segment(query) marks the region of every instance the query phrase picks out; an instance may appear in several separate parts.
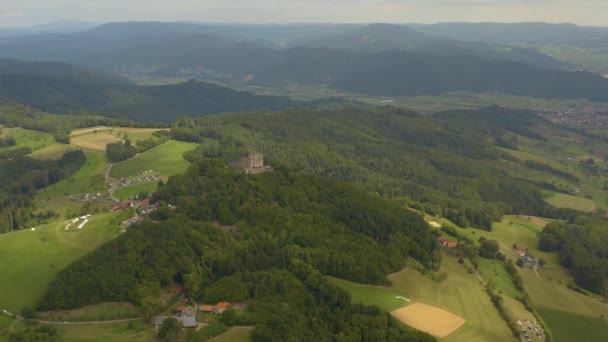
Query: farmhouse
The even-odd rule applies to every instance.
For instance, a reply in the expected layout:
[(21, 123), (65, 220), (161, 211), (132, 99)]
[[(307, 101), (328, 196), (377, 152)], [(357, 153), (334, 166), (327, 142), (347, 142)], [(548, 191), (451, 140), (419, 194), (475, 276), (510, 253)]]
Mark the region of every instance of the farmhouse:
[(205, 313), (209, 313), (213, 312), (214, 307), (212, 305), (208, 305), (202, 304), (204, 305), (200, 305), (199, 309), (200, 311)]
[(519, 247), (515, 250), (516, 252), (520, 257), (524, 257), (526, 254), (526, 248), (520, 247)]
[(117, 203), (112, 206), (112, 211), (117, 211), (133, 207), (134, 204), (133, 201), (123, 201)]
[(126, 228), (130, 227), (135, 224), (140, 223), (144, 220), (144, 218), (140, 216), (138, 216), (136, 217), (130, 218), (126, 220), (121, 222), (121, 226), (124, 228)]
[(456, 248), (458, 246), (458, 242), (454, 241), (448, 241), (447, 245), (445, 245), (449, 248)]
[[(171, 318), (174, 318), (181, 322), (184, 328), (193, 328), (197, 326), (196, 318), (193, 316), (175, 316)], [(163, 324), (166, 319), (170, 318), (172, 317), (166, 316), (157, 316), (156, 318), (155, 316), (154, 324), (157, 329)]]
[(227, 309), (231, 307), (231, 304), (227, 302), (220, 302), (213, 307), (213, 313), (220, 314), (227, 310)]
[(447, 246), (449, 241), (445, 238), (443, 237), (439, 237), (438, 236), (437, 241), (441, 246)]

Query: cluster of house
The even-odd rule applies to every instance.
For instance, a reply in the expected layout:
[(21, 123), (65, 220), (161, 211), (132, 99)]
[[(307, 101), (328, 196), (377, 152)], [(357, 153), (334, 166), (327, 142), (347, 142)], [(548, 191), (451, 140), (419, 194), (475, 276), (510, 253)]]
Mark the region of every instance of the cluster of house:
[[(121, 227), (125, 229), (143, 221), (147, 215), (158, 208), (158, 204), (150, 204), (149, 199), (145, 199), (138, 205), (138, 211), (139, 215), (133, 217), (121, 222)], [(135, 206), (135, 203), (132, 201), (123, 201), (115, 204), (112, 208), (112, 210), (116, 211)]]
[(450, 241), (444, 237), (441, 236), (437, 238), (437, 242), (443, 247), (451, 248), (455, 248), (458, 246), (458, 242), (454, 241)]
[(228, 302), (220, 302), (215, 305), (208, 305), (204, 304), (197, 307), (195, 306), (188, 306), (180, 305), (175, 308), (174, 316), (159, 316), (155, 317), (154, 324), (157, 329), (162, 325), (165, 320), (171, 317), (175, 318), (182, 323), (183, 328), (195, 328), (197, 325), (196, 317), (198, 313), (206, 313), (221, 314), (233, 306)]
[(516, 322), (520, 328), (522, 332), (522, 337), (528, 342), (532, 341), (531, 336), (535, 336), (539, 339), (543, 340), (543, 331), (541, 327), (537, 325), (536, 321), (529, 319), (525, 319), (521, 320), (516, 318)]

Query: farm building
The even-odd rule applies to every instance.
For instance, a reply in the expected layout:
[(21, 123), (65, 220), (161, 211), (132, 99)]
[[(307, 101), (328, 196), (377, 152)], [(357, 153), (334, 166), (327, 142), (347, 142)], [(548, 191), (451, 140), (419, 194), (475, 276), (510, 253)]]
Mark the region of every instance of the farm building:
[(200, 305), (199, 310), (202, 312), (209, 313), (213, 312), (213, 308), (215, 308), (211, 305)]
[(447, 245), (445, 245), (449, 248), (456, 248), (458, 246), (458, 242), (454, 241), (448, 241)]
[(520, 247), (519, 247), (515, 250), (517, 254), (521, 257), (525, 256), (526, 254), (526, 248)]
[(124, 228), (126, 228), (130, 227), (135, 224), (140, 223), (144, 220), (144, 218), (140, 216), (136, 217), (133, 217), (121, 222), (121, 226)]
[(447, 246), (449, 241), (445, 238), (443, 237), (439, 237), (438, 236), (437, 241), (441, 246)]
[(112, 206), (112, 211), (117, 211), (133, 207), (134, 203), (131, 201), (123, 201), (117, 203)]
[(155, 316), (154, 324), (157, 329), (163, 324), (166, 319), (171, 318), (171, 317), (176, 319), (181, 322), (184, 328), (193, 328), (197, 326), (196, 317), (192, 316), (157, 316), (156, 318)]
[(227, 309), (231, 307), (231, 304), (227, 302), (220, 302), (213, 307), (213, 313), (220, 314), (227, 310)]

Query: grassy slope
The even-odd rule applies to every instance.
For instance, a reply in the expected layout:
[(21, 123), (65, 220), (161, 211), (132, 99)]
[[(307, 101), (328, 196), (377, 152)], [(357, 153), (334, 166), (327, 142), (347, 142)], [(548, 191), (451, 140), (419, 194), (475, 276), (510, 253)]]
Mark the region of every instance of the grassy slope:
[(135, 145), (138, 141), (153, 138), (152, 134), (160, 129), (152, 128), (139, 128), (117, 127), (108, 127), (100, 126), (98, 127), (94, 127), (76, 130), (71, 133), (71, 144), (88, 150), (99, 151), (103, 152), (106, 148), (106, 144), (121, 141), (125, 139), (130, 139)]
[(84, 166), (75, 174), (71, 177), (56, 184), (50, 186), (42, 190), (36, 198), (36, 203), (38, 208), (50, 209), (64, 214), (69, 210), (79, 210), (82, 206), (82, 202), (69, 202), (69, 195), (77, 195), (87, 193), (99, 192), (103, 194), (109, 189), (105, 182), (104, 177), (107, 170), (110, 165), (104, 153), (98, 152), (86, 152), (87, 160)]
[(182, 157), (182, 154), (195, 148), (195, 144), (175, 141), (170, 141), (136, 156), (128, 160), (115, 164), (111, 171), (111, 176), (115, 178), (127, 177), (135, 175), (147, 170), (153, 170), (160, 173), (165, 179), (172, 175), (183, 173), (190, 164)]
[(441, 340), (446, 341), (510, 341), (514, 339), (506, 324), (492, 304), (482, 285), (475, 275), (469, 274), (463, 265), (458, 264), (457, 259), (444, 254), (441, 270), (447, 274), (447, 279), (441, 282), (434, 281), (411, 268), (407, 268), (400, 272), (388, 277), (393, 283), (394, 288), (407, 293), (412, 302), (423, 302), (449, 311), (464, 318), (466, 322), (464, 326), (452, 334)]
[[(501, 250), (507, 257), (515, 260), (517, 256), (512, 248), (513, 243), (527, 248), (537, 257), (543, 258), (546, 262), (545, 268), (538, 270), (538, 275), (532, 270), (528, 268), (519, 269), (519, 273), (524, 280), (524, 284), (534, 306), (540, 309), (541, 313), (546, 310), (567, 312), (578, 316), (579, 321), (586, 318), (593, 319), (603, 315), (608, 318), (608, 308), (592, 297), (586, 296), (569, 289), (566, 284), (574, 282), (566, 270), (559, 263), (559, 255), (555, 253), (545, 253), (538, 250), (539, 233), (543, 229), (540, 225), (524, 216), (506, 216), (502, 222), (494, 224), (492, 232), (488, 232), (470, 229), (457, 229), (462, 233), (476, 240), (481, 236), (499, 241)], [(556, 320), (547, 322), (551, 330), (562, 328)]]
[(558, 342), (598, 341), (608, 341), (608, 320), (596, 318), (588, 318), (562, 311), (554, 310), (546, 308), (540, 308), (539, 311), (544, 319), (552, 328), (552, 332), (554, 339)]
[(547, 202), (559, 208), (570, 208), (587, 212), (591, 212), (596, 209), (596, 205), (593, 200), (581, 197), (570, 195), (558, 193), (554, 193), (544, 198)]
[(150, 182), (148, 183), (144, 183), (130, 186), (118, 189), (113, 193), (114, 197), (120, 200), (124, 200), (127, 199), (132, 198), (143, 192), (147, 192), (151, 193), (151, 192), (155, 191), (158, 184), (157, 182)]
[(15, 146), (8, 147), (4, 147), (0, 148), (0, 151), (3, 151), (15, 149), (22, 147), (29, 147), (34, 151), (46, 148), (51, 146), (60, 145), (55, 140), (52, 134), (41, 132), (20, 128), (2, 128), (3, 133), (2, 136), (7, 137), (14, 137), (17, 143)]
[(244, 342), (251, 341), (251, 336), (253, 328), (247, 327), (233, 327), (224, 333), (209, 340), (213, 342)]
[(88, 224), (80, 231), (64, 232), (66, 221), (57, 222), (38, 227), (35, 231), (25, 230), (0, 236), (0, 267), (3, 271), (3, 275), (0, 279), (0, 307), (16, 312), (26, 306), (34, 306), (45, 290), (47, 285), (59, 271), (64, 268), (71, 262), (117, 236), (119, 232), (118, 221), (118, 214), (114, 213), (93, 216)]
[(353, 303), (358, 303), (377, 306), (382, 309), (389, 312), (404, 306), (408, 303), (402, 299), (396, 298), (398, 296), (407, 297), (405, 292), (391, 287), (364, 285), (333, 277), (328, 277), (331, 283), (350, 292)]

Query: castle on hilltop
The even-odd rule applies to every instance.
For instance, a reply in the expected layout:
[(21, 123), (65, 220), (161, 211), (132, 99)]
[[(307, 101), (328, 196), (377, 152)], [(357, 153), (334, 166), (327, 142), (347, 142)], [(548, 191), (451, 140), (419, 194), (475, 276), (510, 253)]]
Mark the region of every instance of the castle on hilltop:
[(264, 155), (261, 153), (250, 152), (247, 156), (231, 162), (229, 164), (229, 168), (237, 170), (242, 170), (248, 174), (258, 174), (273, 170), (270, 166), (264, 166)]

